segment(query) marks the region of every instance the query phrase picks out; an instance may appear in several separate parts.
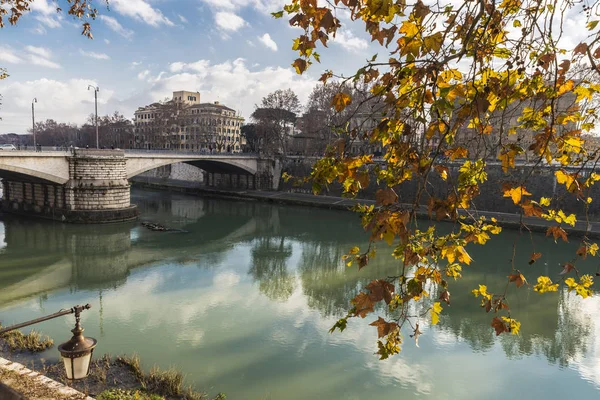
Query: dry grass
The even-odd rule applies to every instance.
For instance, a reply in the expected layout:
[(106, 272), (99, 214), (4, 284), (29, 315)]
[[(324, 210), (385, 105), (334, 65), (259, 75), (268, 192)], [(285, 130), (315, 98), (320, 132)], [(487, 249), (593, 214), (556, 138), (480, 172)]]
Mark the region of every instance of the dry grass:
[[(135, 354), (132, 356), (127, 356), (119, 357), (117, 360), (128, 367), (148, 393), (157, 394), (169, 399), (196, 400), (203, 400), (207, 398), (206, 394), (194, 391), (191, 386), (184, 386), (184, 377), (182, 373), (173, 368), (166, 370), (162, 370), (155, 365), (146, 375), (142, 370), (139, 357)], [(220, 393), (214, 400), (223, 400), (227, 397)]]
[(26, 335), (17, 330), (14, 330), (1, 335), (0, 336), (0, 341), (4, 342), (10, 351), (14, 352), (17, 351), (21, 351), (40, 352), (52, 347), (53, 343), (54, 343), (52, 339), (33, 330)]

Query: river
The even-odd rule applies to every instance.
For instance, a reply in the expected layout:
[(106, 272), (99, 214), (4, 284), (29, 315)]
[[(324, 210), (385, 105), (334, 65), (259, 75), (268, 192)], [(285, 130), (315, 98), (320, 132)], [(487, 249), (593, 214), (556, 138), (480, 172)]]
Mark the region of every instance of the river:
[[(465, 278), (451, 283), (452, 301), (436, 327), (421, 320), (422, 335), (417, 348), (405, 331), (402, 354), (380, 362), (376, 356), (376, 329), (367, 325), (375, 318), (352, 319), (344, 333), (328, 334), (328, 329), (342, 316), (354, 294), (372, 279), (394, 274), (398, 266), (380, 245), (380, 253), (366, 269), (347, 268), (339, 258), (351, 247), (368, 243), (357, 216), (349, 212), (194, 197), (164, 192), (133, 190), (132, 201), (140, 207), (142, 221), (152, 221), (188, 232), (153, 232), (141, 226), (140, 222), (98, 226), (66, 224), (7, 216), (0, 217), (0, 320), (3, 326), (34, 318), (77, 304), (91, 303), (94, 308), (81, 314), (86, 334), (99, 340), (95, 355), (138, 352), (145, 368), (177, 366), (186, 376), (186, 382), (210, 393), (224, 392), (228, 399), (368, 399), (376, 398), (413, 399), (591, 399), (600, 397), (600, 296), (584, 300), (566, 292), (539, 295), (529, 286), (511, 292), (509, 299), (515, 318), (523, 322), (520, 336), (496, 336), (490, 325), (491, 315), (484, 313), (470, 291), (482, 283), (492, 289), (504, 287), (515, 240), (521, 270), (533, 280), (535, 274), (557, 275), (578, 244), (558, 244), (540, 235), (533, 235), (535, 250), (544, 256), (530, 267), (526, 261), (533, 248), (529, 236), (506, 230), (486, 245), (467, 248), (475, 261), (464, 272)], [(74, 318), (64, 317), (35, 326), (59, 342), (66, 340)], [(583, 268), (595, 273), (599, 260), (589, 260)], [(53, 347), (43, 357), (57, 359), (57, 351)]]

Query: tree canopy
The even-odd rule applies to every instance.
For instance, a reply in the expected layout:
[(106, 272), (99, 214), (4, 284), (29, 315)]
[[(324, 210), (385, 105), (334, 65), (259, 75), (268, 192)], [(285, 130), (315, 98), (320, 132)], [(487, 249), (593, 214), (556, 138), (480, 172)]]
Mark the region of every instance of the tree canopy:
[[(466, 245), (483, 245), (502, 231), (496, 219), (479, 216), (475, 204), (486, 186), (491, 169), (497, 164), (505, 177), (492, 193), (501, 202), (510, 202), (520, 211), (520, 232), (530, 233), (529, 216), (548, 224), (547, 235), (558, 241), (569, 241), (568, 230), (578, 221), (589, 222), (590, 190), (600, 177), (594, 170), (599, 156), (597, 147), (586, 142), (596, 131), (600, 38), (597, 1), (482, 0), (459, 2), (430, 2), (398, 0), (291, 0), (281, 11), (273, 13), (276, 18), (289, 17), (289, 24), (302, 30), (292, 45), (299, 55), (292, 65), (300, 75), (323, 57), (317, 51), (348, 26), (363, 29), (381, 49), (355, 73), (345, 76), (329, 70), (322, 74), (321, 82), (367, 86), (371, 97), (385, 105), (376, 125), (367, 134), (367, 141), (383, 149), (383, 163), (376, 163), (372, 154), (351, 155), (342, 140), (316, 163), (309, 179), (315, 192), (338, 181), (347, 196), (355, 196), (375, 181), (378, 186), (376, 206), (357, 206), (372, 241), (367, 248), (352, 247), (344, 259), (365, 269), (375, 255), (378, 242), (388, 243), (399, 264), (398, 275), (373, 280), (355, 296), (348, 312), (331, 330), (344, 330), (350, 318), (368, 316), (382, 303), (386, 312), (371, 324), (377, 329), (379, 354), (382, 359), (399, 352), (402, 339), (401, 328), (408, 327), (416, 340), (421, 333), (418, 322), (426, 317), (436, 325), (449, 302), (453, 280), (461, 278), (472, 262)], [(518, 334), (521, 325), (506, 298), (508, 291), (523, 290), (531, 284), (537, 293), (556, 292), (560, 285), (584, 298), (591, 296), (595, 276), (578, 272), (577, 261), (596, 255), (599, 247), (584, 235), (575, 255), (550, 275), (541, 275), (541, 271), (524, 267), (534, 265), (540, 254), (534, 251), (526, 261), (513, 258), (507, 265), (505, 287), (474, 286), (473, 293), (485, 311), (492, 314), (490, 323), (496, 334)], [(548, 188), (548, 195), (534, 196), (530, 188), (538, 170), (550, 170), (566, 196), (576, 198), (580, 213), (576, 214), (562, 210), (558, 192)], [(586, 35), (579, 35), (583, 41), (574, 44), (565, 37), (565, 21), (584, 15)], [(339, 112), (353, 105), (357, 99), (342, 89), (333, 95), (329, 106)], [(449, 234), (416, 218), (424, 210), (433, 218), (454, 221), (454, 228)], [(414, 197), (400, 203), (396, 189), (409, 181), (415, 186)], [(440, 181), (447, 190), (437, 191)]]

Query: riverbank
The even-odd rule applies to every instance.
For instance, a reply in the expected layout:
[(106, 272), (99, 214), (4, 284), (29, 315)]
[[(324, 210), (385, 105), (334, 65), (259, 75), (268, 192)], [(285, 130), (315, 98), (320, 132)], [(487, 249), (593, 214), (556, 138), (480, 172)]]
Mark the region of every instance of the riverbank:
[[(248, 190), (229, 190), (210, 188), (192, 182), (149, 178), (141, 180), (134, 180), (133, 184), (138, 187), (211, 197), (241, 200), (250, 200), (261, 201), (279, 204), (315, 207), (329, 209), (345, 210), (349, 211), (352, 207), (358, 204), (374, 205), (376, 201), (365, 199), (350, 199), (340, 197), (287, 192)], [(534, 217), (526, 217), (516, 214), (486, 211), (472, 210), (472, 214), (489, 218), (496, 218), (500, 226), (513, 229), (519, 229), (524, 223), (531, 231), (545, 233), (548, 227), (557, 225), (555, 223)], [(600, 238), (600, 222), (596, 221), (578, 221), (574, 227), (566, 225), (562, 227), (569, 235), (580, 236), (586, 236), (590, 238)], [(422, 206), (418, 213), (420, 218), (430, 219), (426, 207)]]

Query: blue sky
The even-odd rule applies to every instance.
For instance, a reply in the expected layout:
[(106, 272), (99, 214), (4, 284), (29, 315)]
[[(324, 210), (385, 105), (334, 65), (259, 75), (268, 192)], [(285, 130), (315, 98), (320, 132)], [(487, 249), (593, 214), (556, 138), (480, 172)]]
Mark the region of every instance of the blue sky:
[[(99, 115), (118, 111), (131, 119), (136, 108), (167, 97), (175, 90), (200, 90), (202, 101), (219, 101), (237, 110), (247, 119), (263, 96), (275, 90), (292, 87), (304, 103), (325, 68), (340, 73), (352, 73), (377, 51), (357, 24), (343, 28), (328, 49), (321, 49), (322, 63), (316, 65), (303, 76), (297, 76), (290, 65), (297, 56), (291, 49), (292, 40), (302, 31), (290, 27), (286, 19), (273, 20), (269, 12), (281, 10), (284, 0), (110, 0), (110, 10), (100, 1), (95, 2), (101, 15), (92, 25), (94, 41), (81, 36), (81, 23), (56, 12), (56, 3), (51, 0), (34, 0), (31, 12), (23, 16), (16, 27), (7, 26), (1, 31), (0, 66), (7, 68), (10, 77), (0, 82), (0, 93), (3, 97), (0, 109), (0, 133), (16, 132), (24, 134), (31, 125), (31, 101), (36, 96), (36, 120), (51, 118), (64, 122), (82, 123), (93, 110), (93, 91), (87, 91), (88, 83), (99, 86)], [(343, 23), (348, 21), (348, 15), (338, 15)]]

